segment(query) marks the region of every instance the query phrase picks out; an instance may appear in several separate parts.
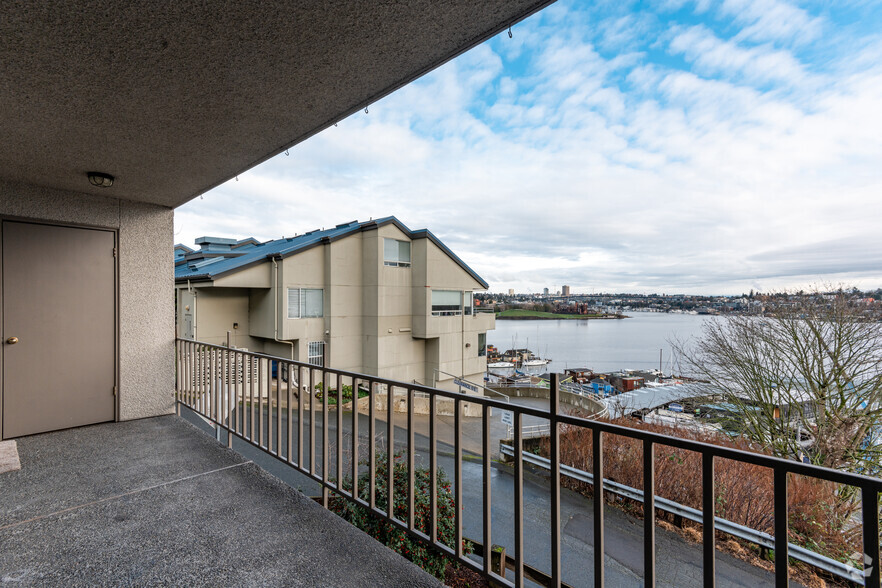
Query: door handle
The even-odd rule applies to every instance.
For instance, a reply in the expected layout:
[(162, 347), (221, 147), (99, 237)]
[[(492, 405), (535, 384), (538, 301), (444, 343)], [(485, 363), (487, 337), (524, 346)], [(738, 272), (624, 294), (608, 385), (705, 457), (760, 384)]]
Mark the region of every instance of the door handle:
[(19, 340), (18, 338), (13, 336), (14, 337), (9, 337), (6, 341), (7, 344), (12, 345), (16, 344), (20, 341)]

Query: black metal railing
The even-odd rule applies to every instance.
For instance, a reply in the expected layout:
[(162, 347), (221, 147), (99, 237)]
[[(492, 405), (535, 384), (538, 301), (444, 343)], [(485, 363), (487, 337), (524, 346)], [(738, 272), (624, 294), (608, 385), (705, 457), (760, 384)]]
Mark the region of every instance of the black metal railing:
[[(549, 586), (561, 586), (561, 482), (560, 441), (561, 425), (592, 430), (592, 480), (604, 480), (604, 435), (617, 435), (641, 441), (643, 450), (643, 585), (654, 586), (656, 577), (655, 506), (655, 445), (660, 445), (700, 453), (702, 466), (703, 586), (715, 586), (715, 514), (714, 465), (716, 458), (769, 468), (774, 474), (774, 552), (776, 586), (788, 586), (788, 475), (798, 475), (855, 487), (860, 491), (864, 568), (855, 572), (854, 583), (880, 588), (879, 494), (882, 489), (882, 479), (855, 474), (559, 413), (559, 378), (553, 376), (549, 411), (492, 398), (465, 394), (292, 361), (287, 359), (182, 339), (176, 339), (177, 382), (176, 401), (210, 420), (220, 431), (227, 431), (230, 446), (234, 437), (241, 438), (312, 479), (321, 486), (321, 503), (327, 508), (331, 493), (341, 496), (500, 584), (523, 587), (525, 578), (523, 418), (536, 417), (549, 421), (550, 561)], [(483, 553), (488, 553), (493, 540), (491, 508), (491, 408), (513, 412), (514, 537), (513, 542), (513, 581), (492, 571), (490, 556), (477, 561), (463, 554), (463, 405), (480, 405)], [(437, 480), (439, 403), (453, 406), (453, 486), (455, 542), (452, 547), (438, 539)], [(378, 449), (377, 403), (385, 399), (385, 456), (391, 466), (395, 455), (395, 426), (406, 428), (404, 451), (408, 474), (405, 519), (395, 517), (393, 467), (388, 467), (386, 511), (377, 506), (375, 467)], [(416, 528), (414, 508), (415, 436), (415, 405), (427, 399), (430, 509), (428, 533)], [(593, 484), (594, 586), (604, 586), (604, 484)], [(367, 393), (367, 435), (359, 434), (359, 390)], [(344, 424), (343, 389), (349, 385), (353, 403), (349, 422)], [(360, 497), (359, 474), (368, 472), (368, 499)], [(396, 423), (396, 403), (404, 410), (406, 423)], [(329, 439), (331, 415), (335, 424), (335, 439)], [(337, 394), (335, 408), (330, 408), (331, 389)], [(360, 469), (361, 455), (366, 455), (367, 469)], [(344, 440), (344, 425), (349, 426), (348, 443)]]

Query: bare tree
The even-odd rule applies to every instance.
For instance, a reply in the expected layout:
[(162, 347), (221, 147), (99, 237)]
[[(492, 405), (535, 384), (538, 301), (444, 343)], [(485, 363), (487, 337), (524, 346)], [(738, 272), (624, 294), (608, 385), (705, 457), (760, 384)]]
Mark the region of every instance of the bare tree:
[(882, 426), (882, 329), (877, 316), (867, 315), (865, 308), (852, 304), (854, 299), (841, 289), (833, 294), (812, 293), (771, 298), (762, 317), (728, 315), (706, 322), (701, 337), (692, 344), (675, 343), (686, 368), (697, 377), (705, 380), (734, 407), (734, 421), (741, 434), (778, 456), (805, 459), (819, 465), (878, 475), (882, 456), (879, 434)]

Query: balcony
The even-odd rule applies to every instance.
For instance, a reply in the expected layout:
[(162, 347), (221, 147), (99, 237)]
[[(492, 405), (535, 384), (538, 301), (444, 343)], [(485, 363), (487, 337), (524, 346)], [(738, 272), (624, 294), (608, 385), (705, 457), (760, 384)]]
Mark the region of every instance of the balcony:
[(495, 313), (494, 309), (488, 308), (476, 307), (472, 318), (473, 322), (473, 326), (469, 327), (471, 330), (475, 330), (479, 332), (486, 332), (494, 329), (496, 324)]
[[(550, 586), (656, 585), (689, 586), (742, 585), (791, 586), (789, 562), (801, 561), (857, 585), (879, 587), (879, 496), (882, 480), (564, 414), (559, 407), (559, 383), (555, 376), (550, 395), (550, 408), (441, 390), (190, 341), (177, 340), (178, 402), (214, 424), (219, 440), (240, 444), (300, 476), (325, 507), (343, 499), (501, 585), (523, 586), (528, 581)], [(861, 503), (854, 522), (866, 555), (860, 569), (789, 542), (789, 480), (797, 476), (850, 486)], [(716, 516), (717, 492), (715, 465), (725, 461), (743, 467), (760, 466), (773, 478), (774, 534), (748, 529)], [(655, 470), (662, 448), (687, 450), (700, 456), (701, 509), (689, 508), (655, 494)], [(635, 460), (642, 473), (642, 488), (628, 487), (604, 477), (604, 441), (613, 437), (629, 438), (643, 448)], [(591, 471), (580, 471), (560, 463), (560, 436), (567, 427), (591, 431), (593, 457)], [(774, 553), (774, 572), (752, 567), (718, 550), (718, 542), (735, 536)], [(438, 538), (440, 489), (434, 484), (440, 466), (449, 474), (454, 540), (444, 541)], [(701, 526), (701, 545), (687, 543), (655, 524), (659, 511), (694, 520)], [(525, 430), (537, 427), (547, 429), (551, 460), (537, 457), (524, 450)], [(428, 518), (417, 512), (416, 478), (422, 466), (432, 475)], [(327, 401), (323, 391), (347, 388), (367, 393), (357, 409)], [(645, 517), (635, 530), (636, 520), (604, 505), (609, 500), (630, 500), (656, 516)], [(593, 501), (561, 490), (563, 475), (593, 485)], [(376, 475), (382, 458), (402, 464), (400, 472)], [(507, 564), (482, 556), (490, 545), (503, 547)], [(501, 411), (505, 411), (513, 440), (500, 444)], [(392, 488), (390, 502), (404, 505), (389, 512), (377, 497), (387, 488)], [(457, 405), (451, 417), (438, 415), (439, 398)], [(465, 418), (465, 404), (478, 405), (478, 419)], [(428, 399), (429, 415), (416, 414), (414, 407)], [(273, 383), (272, 372), (288, 373), (288, 382)], [(508, 471), (496, 462), (502, 453), (512, 463)], [(538, 481), (529, 469), (534, 466), (545, 471)], [(470, 555), (463, 546), (466, 539), (476, 548)]]
[(440, 586), (436, 579), (238, 454), (227, 449), (176, 415), (80, 428), (22, 438), (17, 441), (22, 470), (0, 474), (0, 578), (17, 586), (109, 586), (113, 585), (232, 586)]
[[(187, 584), (235, 585), (254, 584), (438, 586), (435, 579), (323, 508), (346, 500), (501, 585), (602, 586), (669, 586), (792, 586), (786, 561), (814, 557), (787, 541), (788, 479), (800, 475), (855, 487), (862, 506), (855, 520), (867, 556), (862, 570), (815, 557), (817, 566), (832, 566), (856, 585), (879, 587), (879, 480), (562, 414), (557, 381), (552, 384), (550, 410), (536, 403), (511, 404), (497, 398), (475, 397), (191, 341), (176, 341), (178, 411), (215, 437), (207, 436), (180, 417), (170, 416), (81, 428), (18, 439), (23, 470), (0, 474), (0, 577), (26, 585)], [(715, 515), (715, 465), (724, 460), (767, 468), (774, 477), (774, 536), (748, 532)], [(700, 453), (703, 510), (687, 509), (655, 494), (654, 472), (663, 446)], [(604, 476), (604, 441), (618, 435), (640, 443), (643, 488), (629, 488)], [(688, 543), (656, 524), (657, 516), (637, 519), (605, 503), (623, 498), (642, 504), (645, 512), (676, 512), (701, 524), (701, 544)], [(561, 431), (569, 427), (588, 429), (594, 439), (592, 471), (577, 471), (552, 457), (559, 455)], [(746, 535), (775, 554), (774, 573), (750, 566), (716, 549), (724, 538)], [(376, 463), (396, 456), (406, 479), (404, 486), (387, 482), (403, 508), (388, 513), (379, 490), (385, 480), (376, 476)], [(426, 466), (432, 478), (426, 519), (417, 511), (416, 470)], [(524, 450), (529, 429), (547, 429), (552, 460)], [(440, 466), (450, 475), (451, 520), (439, 520), (441, 493), (435, 480)], [(331, 404), (329, 391), (348, 386), (368, 392), (356, 411), (349, 403)], [(589, 483), (602, 479), (591, 501), (560, 487), (564, 475)], [(459, 407), (478, 405), (480, 417), (442, 416), (435, 409), (442, 399)], [(486, 546), (503, 546), (505, 559), (483, 558)], [(456, 540), (440, 541), (437, 529), (450, 524)], [(414, 414), (413, 406), (428, 399), (429, 415)], [(469, 554), (463, 539), (473, 540), (474, 552)], [(285, 375), (280, 383), (272, 377), (274, 370)], [(532, 466), (551, 475), (535, 476)], [(403, 414), (392, 409), (404, 403)]]

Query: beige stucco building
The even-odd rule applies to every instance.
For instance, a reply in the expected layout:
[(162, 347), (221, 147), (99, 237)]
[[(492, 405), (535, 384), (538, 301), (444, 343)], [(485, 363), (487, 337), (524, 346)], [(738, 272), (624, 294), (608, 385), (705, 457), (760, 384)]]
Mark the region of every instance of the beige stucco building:
[(475, 312), (473, 291), (486, 289), (488, 284), (429, 231), (411, 231), (394, 217), (342, 224), (334, 228), (264, 243), (205, 237), (197, 240), (199, 251), (177, 246), (175, 280), (179, 336), (210, 343), (225, 344), (229, 332), (231, 345), (295, 360), (407, 382), (414, 382), (459, 390), (454, 376), (482, 385), (486, 366), (486, 332), (494, 328), (494, 314)]

